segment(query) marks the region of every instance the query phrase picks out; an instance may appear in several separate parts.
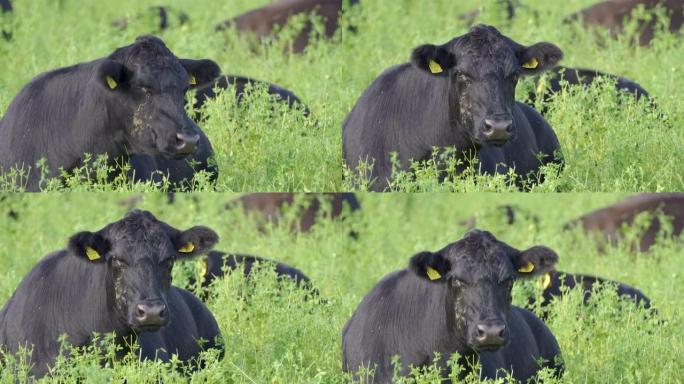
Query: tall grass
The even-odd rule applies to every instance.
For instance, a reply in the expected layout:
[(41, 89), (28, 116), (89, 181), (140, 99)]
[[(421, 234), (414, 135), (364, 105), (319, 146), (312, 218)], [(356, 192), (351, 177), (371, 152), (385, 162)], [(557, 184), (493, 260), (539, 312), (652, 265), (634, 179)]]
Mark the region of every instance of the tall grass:
[[(175, 365), (156, 362), (140, 362), (132, 355), (123, 360), (107, 360), (105, 367), (100, 366), (101, 357), (112, 353), (106, 338), (94, 348), (73, 352), (70, 358), (62, 360), (47, 382), (103, 382), (127, 377), (129, 382), (342, 383), (350, 379), (341, 372), (341, 329), (362, 298), (386, 273), (405, 267), (413, 254), (423, 250), (435, 250), (462, 237), (467, 219), (474, 218), (479, 228), (486, 229), (513, 246), (523, 248), (542, 243), (558, 251), (560, 271), (593, 274), (634, 285), (650, 297), (659, 314), (649, 319), (642, 310), (620, 300), (608, 289), (598, 292), (588, 308), (581, 304), (581, 292), (574, 292), (551, 305), (548, 324), (560, 343), (567, 368), (562, 383), (597, 382), (671, 383), (682, 382), (684, 344), (682, 284), (682, 239), (658, 242), (649, 254), (636, 254), (627, 245), (607, 249), (606, 254), (599, 254), (593, 244), (577, 232), (561, 230), (565, 222), (586, 212), (621, 199), (621, 194), (570, 194), (548, 195), (510, 194), (364, 194), (359, 198), (363, 209), (342, 221), (321, 220), (308, 234), (293, 234), (287, 220), (261, 233), (253, 220), (245, 218), (239, 209), (225, 210), (225, 203), (235, 195), (198, 193), (178, 196), (172, 205), (163, 194), (145, 194), (138, 207), (152, 211), (157, 217), (181, 229), (201, 224), (215, 229), (222, 239), (216, 249), (257, 255), (286, 262), (304, 271), (320, 291), (322, 300), (313, 299), (293, 285), (277, 284), (271, 271), (262, 270), (249, 280), (236, 273), (214, 282), (207, 303), (219, 322), (226, 348), (225, 358), (206, 355), (207, 367), (199, 372), (184, 374), (173, 369)], [(135, 199), (128, 193), (74, 193), (38, 195), (4, 195), (0, 209), (0, 302), (6, 302), (22, 278), (42, 256), (65, 246), (68, 236), (80, 230), (95, 230), (121, 217)], [(192, 261), (174, 267), (174, 284), (185, 287), (200, 267)], [(14, 383), (13, 372), (22, 372), (22, 363), (8, 360), (0, 362), (0, 383)], [(512, 227), (496, 208), (498, 204), (515, 204), (523, 213)], [(428, 369), (405, 383), (437, 383), (434, 370)], [(524, 292), (537, 284), (516, 284), (513, 301), (519, 305), (526, 303)], [(352, 231), (358, 233), (358, 239), (348, 236)], [(13, 210), (16, 220), (6, 216)]]
[[(216, 149), (220, 176), (215, 186), (200, 182), (195, 189), (229, 191), (259, 190), (328, 191), (352, 188), (354, 170), (349, 170), (346, 180), (342, 182), (341, 123), (365, 88), (386, 68), (407, 61), (413, 47), (423, 43), (442, 43), (468, 30), (458, 19), (459, 14), (479, 8), (484, 11), (478, 21), (493, 24), (514, 40), (526, 44), (544, 40), (558, 44), (565, 52), (564, 65), (597, 69), (634, 79), (650, 91), (668, 121), (664, 121), (634, 102), (624, 101), (618, 106), (609, 84), (584, 92), (571, 89), (557, 96), (547, 116), (559, 137), (567, 165), (561, 172), (547, 171), (546, 180), (533, 191), (652, 191), (681, 190), (684, 186), (681, 174), (684, 142), (681, 65), (684, 49), (677, 36), (661, 33), (649, 48), (632, 47), (626, 37), (616, 41), (596, 38), (595, 34), (561, 22), (564, 16), (594, 2), (590, 0), (546, 1), (524, 0), (515, 20), (507, 22), (493, 0), (434, 1), (386, 0), (367, 1), (342, 22), (356, 25), (355, 34), (343, 27), (335, 39), (313, 43), (302, 56), (282, 53), (288, 39), (260, 44), (231, 32), (214, 33), (216, 23), (267, 2), (248, 0), (177, 0), (171, 5), (188, 13), (191, 21), (158, 34), (179, 57), (210, 58), (218, 62), (225, 73), (247, 75), (282, 85), (294, 91), (312, 109), (312, 116), (306, 119), (298, 112), (272, 107), (262, 89), (239, 108), (228, 94), (208, 103), (202, 125)], [(108, 55), (117, 47), (129, 44), (139, 35), (156, 31), (152, 19), (134, 19), (124, 31), (111, 27), (111, 21), (140, 13), (158, 2), (147, 0), (132, 3), (123, 1), (15, 0), (15, 14), (4, 17), (12, 27), (14, 38), (10, 43), (0, 39), (0, 115), (26, 82), (42, 72)], [(402, 191), (485, 191), (513, 189), (495, 177), (480, 177), (475, 171), (442, 185), (436, 181), (439, 170), (430, 164), (416, 165), (418, 175), (398, 175), (393, 188)], [(163, 185), (136, 186), (104, 182), (51, 184), (50, 189), (103, 190), (163, 190)], [(524, 96), (524, 83), (519, 88), (519, 100)], [(291, 36), (293, 30), (286, 28), (282, 36)]]

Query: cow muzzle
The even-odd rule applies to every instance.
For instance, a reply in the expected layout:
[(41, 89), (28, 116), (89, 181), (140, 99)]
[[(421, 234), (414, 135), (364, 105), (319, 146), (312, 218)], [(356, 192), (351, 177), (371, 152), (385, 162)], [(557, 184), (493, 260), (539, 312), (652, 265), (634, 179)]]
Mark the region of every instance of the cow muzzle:
[(154, 301), (148, 301), (137, 304), (134, 310), (134, 328), (141, 330), (152, 331), (157, 330), (167, 324), (169, 320), (169, 314), (168, 309), (165, 303), (159, 300)]
[(192, 155), (196, 152), (200, 138), (198, 134), (177, 133), (175, 140), (175, 150), (177, 155), (182, 156)]
[(476, 325), (473, 337), (473, 346), (478, 350), (495, 350), (500, 348), (506, 343), (507, 333), (506, 323), (501, 322), (481, 322)]
[(484, 142), (486, 145), (501, 146), (508, 142), (511, 138), (513, 134), (513, 120), (506, 117), (493, 117), (489, 118), (485, 118), (483, 124), (481, 131)]

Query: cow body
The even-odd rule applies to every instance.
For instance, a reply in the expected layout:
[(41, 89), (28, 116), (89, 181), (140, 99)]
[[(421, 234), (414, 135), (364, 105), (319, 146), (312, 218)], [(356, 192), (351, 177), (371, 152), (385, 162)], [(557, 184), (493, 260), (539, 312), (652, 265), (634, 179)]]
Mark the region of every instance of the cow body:
[[(660, 6), (664, 7), (670, 19), (668, 30), (673, 33), (678, 31), (684, 22), (684, 0), (609, 0), (595, 4), (580, 11), (566, 18), (566, 22), (580, 20), (586, 26), (598, 26), (607, 28), (614, 36), (623, 32), (624, 24), (625, 20), (629, 20), (633, 11), (639, 6), (642, 6), (648, 10), (652, 11), (656, 6)], [(637, 35), (638, 43), (643, 46), (649, 45), (654, 36), (654, 32), (656, 23), (654, 17), (647, 20), (640, 20), (638, 24)]]
[(232, 87), (235, 92), (237, 102), (240, 103), (248, 86), (264, 86), (269, 94), (275, 96), (276, 100), (287, 103), (292, 108), (302, 106), (304, 114), (307, 116), (309, 115), (309, 109), (293, 92), (280, 86), (263, 81), (241, 76), (226, 75), (221, 77), (213, 83), (197, 90), (196, 95), (196, 101), (194, 105), (194, 110), (200, 110), (202, 106), (208, 99), (213, 99), (216, 95), (216, 90), (220, 89), (224, 90)]
[(37, 77), (27, 84), (14, 99), (0, 122), (0, 167), (5, 173), (13, 168), (30, 170), (25, 188), (31, 191), (38, 191), (41, 174), (35, 168), (40, 159), (45, 159), (48, 177), (58, 176), (60, 167), (67, 171), (83, 165), (85, 152), (94, 155), (107, 154), (112, 162), (127, 162), (131, 154), (161, 156), (170, 159), (183, 159), (195, 153), (200, 136), (200, 128), (189, 119), (184, 109), (184, 94), (190, 84), (205, 84), (217, 76), (220, 68), (209, 60), (180, 60), (171, 53), (161, 40), (151, 36), (139, 37), (134, 44), (118, 49), (108, 57), (48, 72)]
[[(566, 82), (570, 85), (578, 85), (586, 88), (599, 78), (607, 78), (615, 82), (615, 89), (618, 94), (628, 94), (634, 97), (638, 100), (642, 98), (649, 99), (649, 93), (639, 84), (631, 80), (626, 78), (589, 69), (582, 69), (570, 68), (559, 66), (548, 72), (544, 75), (536, 79), (537, 92), (531, 90), (528, 94), (528, 101), (532, 106), (538, 98), (547, 103), (551, 101), (553, 95), (560, 92), (563, 88), (561, 83)], [(545, 109), (540, 112), (544, 113)]]
[(518, 175), (524, 176), (537, 171), (542, 164), (560, 161), (556, 155), (560, 148), (556, 135), (539, 113), (513, 99), (518, 76), (535, 74), (550, 68), (562, 57), (562, 51), (548, 43), (539, 43), (529, 47), (524, 47), (503, 36), (494, 27), (476, 26), (467, 33), (441, 46), (425, 45), (414, 49), (412, 62), (388, 69), (365, 91), (343, 123), (343, 156), (347, 165), (354, 171), (362, 160), (373, 165), (371, 175), (373, 191), (382, 191), (388, 187), (392, 169), (390, 154), (396, 152), (402, 170), (409, 170), (410, 160), (422, 161), (430, 158), (434, 148), (454, 147), (458, 156), (471, 156), (479, 151), (484, 173), (505, 173), (509, 167), (514, 167)]
[[(194, 295), (170, 284), (172, 261), (187, 254), (196, 255), (210, 248), (217, 240), (216, 235), (208, 229), (197, 227), (181, 232), (159, 222), (147, 212), (133, 211), (122, 220), (109, 225), (97, 233), (83, 232), (71, 237), (68, 248), (46, 256), (29, 272), (0, 313), (0, 346), (13, 355), (22, 346), (32, 347), (31, 362), (33, 366), (31, 374), (37, 377), (45, 375), (60, 353), (59, 337), (66, 334), (66, 341), (75, 346), (87, 346), (91, 341), (93, 333), (114, 333), (116, 341), (127, 351), (127, 342), (137, 341), (141, 348), (141, 357), (169, 361), (174, 353), (184, 362), (194, 358), (204, 349), (216, 347), (219, 328), (212, 314)], [(179, 247), (181, 253), (177, 253), (171, 247)], [(200, 338), (207, 343), (200, 346)]]
[[(333, 36), (338, 27), (339, 15), (342, 10), (344, 0), (282, 0), (245, 13), (223, 23), (216, 28), (220, 30), (234, 26), (237, 31), (253, 33), (260, 39), (272, 35), (274, 28), (285, 26), (290, 18), (295, 15), (315, 13), (323, 18), (325, 26), (324, 36), (329, 38)], [(312, 28), (311, 23), (308, 23), (294, 40), (292, 46), (292, 53), (302, 53), (309, 42)], [(349, 5), (357, 4), (359, 0), (349, 0)]]
[[(285, 206), (292, 205), (295, 201), (295, 194), (289, 193), (255, 193), (242, 196), (229, 204), (228, 206), (241, 205), (246, 215), (253, 215), (260, 221), (262, 225), (259, 229), (266, 230), (263, 226), (266, 222), (276, 225), (283, 217), (282, 211)], [(360, 205), (356, 197), (353, 193), (325, 193), (323, 194), (312, 194), (310, 203), (306, 209), (302, 209), (298, 216), (297, 228), (292, 228), (304, 232), (308, 232), (315, 223), (320, 210), (322, 201), (331, 203), (330, 212), (330, 219), (338, 218), (342, 213), (346, 204), (352, 212), (360, 209)]]
[[(684, 228), (684, 193), (646, 193), (630, 197), (614, 205), (598, 209), (568, 223), (564, 228), (568, 229), (580, 224), (587, 234), (595, 233), (600, 235), (602, 241), (599, 245), (602, 250), (603, 243), (615, 244), (625, 237), (621, 226), (633, 224), (637, 215), (644, 213), (655, 215), (661, 213), (672, 218), (672, 236), (679, 236)], [(662, 225), (658, 217), (652, 217), (649, 224), (639, 239), (637, 249), (642, 252), (647, 252), (655, 242)]]
[(556, 340), (544, 323), (529, 311), (510, 305), (510, 291), (512, 283), (507, 272), (533, 262), (534, 268), (522, 268), (529, 273), (539, 273), (555, 264), (557, 257), (547, 248), (537, 246), (521, 252), (494, 242), (493, 235), (471, 230), (462, 241), (453, 243), (436, 253), (423, 252), (414, 256), (408, 269), (392, 273), (381, 280), (364, 298), (344, 328), (342, 350), (343, 370), (357, 374), (364, 367), (374, 369), (374, 377), (367, 382), (387, 383), (392, 381), (393, 368), (391, 364), (392, 356), (399, 355), (402, 375), (408, 375), (410, 365), (418, 367), (433, 363), (435, 353), (441, 353), (440, 366), (444, 370), (451, 355), (457, 351), (465, 359), (478, 358), (482, 367), (481, 378), (495, 378), (504, 375), (501, 370), (511, 372), (516, 379), (523, 381), (533, 377), (540, 368), (538, 359), (545, 359), (544, 366), (554, 367), (560, 374), (563, 366), (555, 360), (561, 354)]

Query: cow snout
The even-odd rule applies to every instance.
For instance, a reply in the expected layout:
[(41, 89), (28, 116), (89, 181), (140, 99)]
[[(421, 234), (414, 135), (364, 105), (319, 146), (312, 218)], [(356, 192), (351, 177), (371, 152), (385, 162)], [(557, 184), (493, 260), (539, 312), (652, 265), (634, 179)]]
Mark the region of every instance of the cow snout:
[(176, 133), (176, 149), (177, 153), (183, 155), (187, 155), (194, 154), (197, 149), (198, 143), (200, 139), (200, 135), (196, 134)]
[(506, 328), (505, 324), (501, 323), (482, 323), (477, 325), (476, 336), (476, 340), (480, 347), (485, 347), (494, 348), (499, 347), (503, 345), (505, 341), (506, 332)]
[(491, 142), (495, 145), (502, 145), (511, 138), (513, 131), (513, 122), (511, 119), (489, 118), (484, 120), (482, 132), (486, 141)]
[(160, 327), (166, 324), (168, 317), (168, 311), (166, 305), (162, 302), (150, 302), (148, 303), (142, 303), (137, 305), (135, 311), (135, 317), (140, 327)]

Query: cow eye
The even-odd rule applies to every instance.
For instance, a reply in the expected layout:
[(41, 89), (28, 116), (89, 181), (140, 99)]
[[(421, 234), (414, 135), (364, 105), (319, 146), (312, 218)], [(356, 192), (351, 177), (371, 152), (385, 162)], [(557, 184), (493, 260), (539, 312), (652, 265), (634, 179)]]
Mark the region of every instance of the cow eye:
[(454, 278), (451, 279), (451, 284), (452, 286), (457, 288), (461, 288), (467, 285), (468, 284), (464, 281), (454, 277)]
[(145, 93), (149, 93), (150, 92), (150, 88), (147, 86), (141, 85), (140, 84), (137, 88), (141, 91)]
[(464, 73), (459, 71), (459, 72), (456, 73), (457, 80), (461, 82), (467, 83), (471, 81), (471, 77)]

